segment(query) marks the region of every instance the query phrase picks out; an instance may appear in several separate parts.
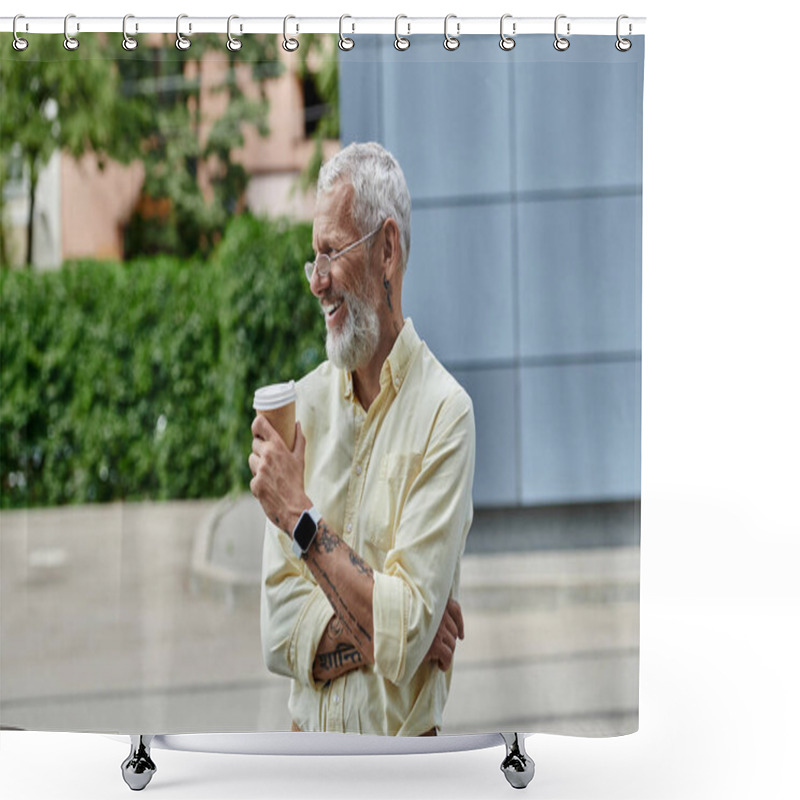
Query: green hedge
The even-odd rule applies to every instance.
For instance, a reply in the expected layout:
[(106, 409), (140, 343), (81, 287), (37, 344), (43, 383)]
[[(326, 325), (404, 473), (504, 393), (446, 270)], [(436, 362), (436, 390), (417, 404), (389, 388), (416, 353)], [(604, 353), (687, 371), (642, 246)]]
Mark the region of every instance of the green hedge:
[(311, 226), (270, 222), (245, 215), (232, 219), (212, 260), (204, 262), (161, 257), (124, 263), (74, 262), (55, 272), (0, 272), (0, 508), (116, 500), (214, 497), (247, 485), (252, 392), (259, 385), (301, 377), (324, 358), (324, 323), (301, 270), (310, 253)]

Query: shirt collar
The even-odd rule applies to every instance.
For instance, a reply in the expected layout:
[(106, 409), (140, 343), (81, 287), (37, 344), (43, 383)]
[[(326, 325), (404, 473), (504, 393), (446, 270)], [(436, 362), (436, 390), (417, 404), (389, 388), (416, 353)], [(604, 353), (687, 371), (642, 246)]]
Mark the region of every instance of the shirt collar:
[(348, 370), (342, 370), (342, 378), (344, 386), (344, 397), (347, 399), (353, 399), (353, 386), (352, 373)]
[(394, 384), (395, 392), (399, 390), (405, 378), (420, 340), (416, 333), (411, 319), (406, 317), (403, 327), (394, 344), (381, 370), (381, 386), (384, 387), (389, 382)]
[[(396, 392), (401, 387), (417, 349), (421, 342), (415, 330), (411, 318), (405, 318), (403, 326), (390, 352), (381, 369), (380, 383), (382, 388), (388, 383), (393, 384)], [(348, 370), (342, 370), (344, 397), (351, 400), (354, 396), (352, 373)]]

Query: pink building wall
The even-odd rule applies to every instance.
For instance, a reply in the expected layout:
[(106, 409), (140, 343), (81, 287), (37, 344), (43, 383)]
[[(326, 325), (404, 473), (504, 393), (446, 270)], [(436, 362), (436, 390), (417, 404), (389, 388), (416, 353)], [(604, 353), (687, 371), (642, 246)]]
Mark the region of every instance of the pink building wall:
[[(234, 159), (245, 166), (251, 176), (244, 203), (254, 212), (274, 216), (285, 215), (295, 219), (311, 219), (313, 215), (314, 191), (302, 193), (296, 186), (297, 178), (313, 153), (314, 142), (305, 137), (302, 85), (293, 67), (297, 58), (281, 51), (280, 55), (287, 67), (282, 75), (267, 82), (270, 136), (262, 138), (249, 126), (244, 129), (245, 145), (233, 152)], [(63, 259), (86, 257), (120, 259), (123, 253), (123, 229), (139, 200), (145, 169), (140, 161), (127, 166), (108, 160), (103, 171), (98, 168), (95, 156), (90, 154), (77, 161), (65, 154), (61, 162), (61, 214), (62, 228), (61, 247)], [(206, 137), (215, 119), (223, 113), (227, 101), (225, 92), (214, 92), (212, 87), (225, 77), (227, 69), (227, 55), (219, 53), (207, 53), (202, 62), (200, 103), (204, 119), (201, 125), (201, 137)], [(246, 93), (255, 93), (257, 89), (250, 78), (248, 65), (241, 65), (240, 84)], [(209, 176), (201, 169), (198, 179), (207, 198), (211, 195)], [(337, 141), (325, 141), (323, 150), (326, 159), (340, 148)]]

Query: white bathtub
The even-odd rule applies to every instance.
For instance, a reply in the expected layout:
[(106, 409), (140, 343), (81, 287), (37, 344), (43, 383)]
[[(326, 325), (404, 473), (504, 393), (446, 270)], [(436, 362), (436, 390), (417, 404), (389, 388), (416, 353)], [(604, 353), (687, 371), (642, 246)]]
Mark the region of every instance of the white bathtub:
[(152, 748), (203, 753), (215, 753), (253, 755), (382, 755), (421, 754), (475, 750), (496, 746), (502, 742), (506, 744), (506, 756), (500, 767), (513, 788), (525, 788), (533, 777), (535, 768), (533, 760), (525, 753), (524, 742), (528, 734), (504, 733), (426, 737), (391, 737), (329, 733), (285, 732), (256, 733), (214, 733), (151, 735), (106, 735), (110, 738), (130, 744), (130, 753), (121, 766), (123, 777), (130, 788), (137, 791), (146, 788), (157, 769), (151, 755)]

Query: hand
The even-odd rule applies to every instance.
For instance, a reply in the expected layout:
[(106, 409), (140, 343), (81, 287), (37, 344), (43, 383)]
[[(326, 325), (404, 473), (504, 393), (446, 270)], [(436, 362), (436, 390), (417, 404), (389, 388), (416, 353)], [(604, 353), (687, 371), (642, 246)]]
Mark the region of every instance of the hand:
[(303, 511), (312, 505), (304, 490), (304, 461), (306, 442), (299, 422), (296, 423), (296, 438), (293, 452), (289, 451), (284, 441), (264, 417), (257, 416), (250, 427), (253, 434), (252, 449), (248, 462), (253, 478), (250, 483), (250, 490), (259, 501), (268, 518), (277, 526), (290, 535)]
[(441, 622), (425, 660), (436, 661), (441, 670), (446, 671), (451, 665), (456, 646), (457, 638), (464, 640), (464, 624), (460, 606), (458, 602), (450, 598), (448, 602)]

